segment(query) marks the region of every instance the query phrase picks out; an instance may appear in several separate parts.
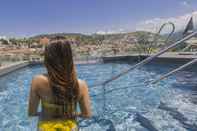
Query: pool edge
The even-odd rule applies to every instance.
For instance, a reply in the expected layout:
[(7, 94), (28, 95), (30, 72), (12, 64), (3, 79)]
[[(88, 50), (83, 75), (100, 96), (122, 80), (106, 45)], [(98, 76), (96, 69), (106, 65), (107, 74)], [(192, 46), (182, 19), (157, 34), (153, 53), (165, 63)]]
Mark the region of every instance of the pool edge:
[[(15, 71), (28, 66), (43, 64), (43, 61), (24, 61), (22, 62), (14, 63), (10, 65), (4, 66), (0, 68), (0, 77), (1, 77)], [(91, 64), (95, 64), (103, 62), (100, 60), (90, 60), (88, 61), (77, 61), (74, 63), (78, 65)]]

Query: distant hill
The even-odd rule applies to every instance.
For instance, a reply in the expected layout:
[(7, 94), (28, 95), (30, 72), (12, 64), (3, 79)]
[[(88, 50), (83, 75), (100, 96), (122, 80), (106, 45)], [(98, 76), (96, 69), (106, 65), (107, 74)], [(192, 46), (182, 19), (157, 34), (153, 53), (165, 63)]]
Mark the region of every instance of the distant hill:
[[(54, 38), (58, 36), (64, 37), (68, 39), (73, 39), (79, 41), (83, 43), (94, 44), (102, 41), (103, 44), (108, 43), (114, 44), (125, 43), (133, 43), (138, 39), (143, 36), (147, 36), (147, 37), (156, 35), (154, 34), (149, 32), (141, 31), (137, 31), (135, 32), (126, 33), (108, 34), (103, 35), (99, 34), (96, 34), (88, 35), (77, 33), (61, 33), (47, 34), (43, 34), (32, 37), (30, 38), (33, 39), (39, 39), (45, 37), (50, 38), (48, 39)], [(161, 39), (164, 37), (160, 36)]]
[(51, 34), (42, 34), (31, 37), (33, 39), (39, 39), (44, 37), (51, 38), (58, 36), (79, 36), (84, 34), (76, 33), (53, 33)]

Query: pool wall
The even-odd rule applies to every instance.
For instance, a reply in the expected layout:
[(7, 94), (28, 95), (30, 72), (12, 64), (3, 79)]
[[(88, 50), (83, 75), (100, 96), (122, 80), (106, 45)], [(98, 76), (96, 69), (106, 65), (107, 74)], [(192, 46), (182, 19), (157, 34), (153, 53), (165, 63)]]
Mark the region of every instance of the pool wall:
[[(138, 62), (148, 57), (148, 55), (128, 55), (124, 56), (112, 56), (104, 57), (97, 59), (93, 60), (81, 61), (76, 61), (75, 64), (92, 64), (103, 63), (120, 62), (130, 62), (128, 63)], [(174, 56), (172, 55), (161, 55), (153, 60), (152, 63), (160, 63), (165, 64), (174, 63), (183, 64), (190, 61), (195, 58), (197, 58), (197, 56), (179, 55)], [(0, 69), (0, 77), (9, 73), (17, 70), (27, 66), (32, 65), (43, 64), (43, 62), (41, 61), (23, 61), (25, 62), (16, 63), (8, 66), (2, 67)], [(197, 66), (197, 63), (196, 63), (192, 66)]]
[[(152, 62), (157, 63), (178, 63), (182, 64), (190, 61), (195, 58), (197, 58), (196, 56), (192, 56), (180, 55), (172, 56), (162, 55), (158, 57), (153, 60)], [(146, 58), (150, 56), (146, 55), (126, 55), (128, 56), (123, 56), (107, 57), (102, 57), (104, 63), (108, 63), (117, 61), (132, 62), (130, 63), (137, 62), (138, 62), (145, 59)]]
[[(13, 63), (13, 64), (1, 67), (0, 68), (0, 77), (4, 76), (4, 75), (8, 74), (17, 70), (25, 67), (28, 66), (43, 64), (43, 61), (25, 61), (21, 62)], [(103, 59), (94, 59), (96, 60), (92, 60), (84, 61), (85, 60), (81, 61), (75, 61), (75, 64), (95, 64), (104, 62), (101, 60)]]
[(26, 61), (22, 61), (24, 62), (20, 62), (5, 66), (1, 67), (0, 70), (0, 77), (10, 73), (17, 70), (25, 67), (31, 65), (40, 64), (43, 62), (37, 61), (31, 61), (33, 62)]

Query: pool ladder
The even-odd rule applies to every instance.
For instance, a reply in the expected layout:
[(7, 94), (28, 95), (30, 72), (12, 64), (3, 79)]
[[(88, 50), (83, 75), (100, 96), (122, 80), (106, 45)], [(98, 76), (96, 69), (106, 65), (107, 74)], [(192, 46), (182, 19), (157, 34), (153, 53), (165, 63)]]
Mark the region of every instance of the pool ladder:
[[(128, 73), (133, 70), (141, 67), (146, 64), (150, 62), (159, 56), (163, 54), (169, 50), (176, 47), (177, 46), (182, 44), (186, 41), (197, 35), (197, 30), (192, 33), (175, 42), (167, 47), (163, 49), (157, 53), (151, 56), (149, 56), (149, 57), (134, 65), (129, 68), (124, 70), (120, 73), (116, 75), (111, 77), (111, 78), (104, 81), (104, 82), (93, 85), (91, 87), (101, 86), (105, 86), (107, 84), (111, 82)], [(179, 71), (195, 63), (196, 61), (197, 63), (197, 59), (195, 59), (191, 61), (176, 69), (166, 74), (165, 74), (158, 79), (150, 83), (154, 84), (163, 79), (177, 72), (178, 71)]]

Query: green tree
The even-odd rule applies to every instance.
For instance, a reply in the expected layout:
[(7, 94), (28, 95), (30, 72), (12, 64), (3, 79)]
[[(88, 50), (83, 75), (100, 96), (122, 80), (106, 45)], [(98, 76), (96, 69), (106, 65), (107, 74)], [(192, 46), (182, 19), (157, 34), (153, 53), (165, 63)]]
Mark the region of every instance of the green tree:
[(9, 42), (8, 41), (4, 39), (0, 39), (0, 41), (2, 44), (3, 45), (9, 45)]

